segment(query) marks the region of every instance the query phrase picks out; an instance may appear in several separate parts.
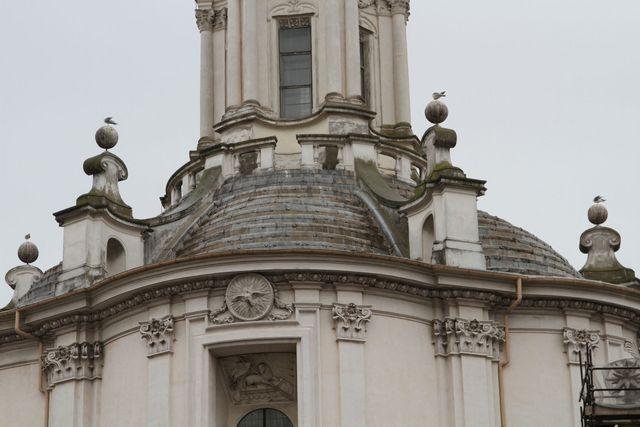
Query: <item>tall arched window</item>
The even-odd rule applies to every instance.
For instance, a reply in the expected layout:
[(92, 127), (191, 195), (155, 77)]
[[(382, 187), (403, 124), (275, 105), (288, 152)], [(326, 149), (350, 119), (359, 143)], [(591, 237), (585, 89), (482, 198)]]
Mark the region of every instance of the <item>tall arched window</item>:
[(242, 420), (238, 423), (237, 427), (293, 427), (292, 423), (286, 415), (277, 410), (269, 408), (262, 408), (251, 412), (242, 418)]

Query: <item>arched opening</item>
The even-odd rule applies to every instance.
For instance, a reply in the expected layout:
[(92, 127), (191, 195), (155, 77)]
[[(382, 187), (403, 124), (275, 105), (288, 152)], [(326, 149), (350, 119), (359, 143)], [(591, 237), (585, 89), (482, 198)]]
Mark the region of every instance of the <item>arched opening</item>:
[(106, 258), (106, 264), (107, 276), (111, 276), (119, 273), (125, 271), (126, 267), (125, 256), (125, 250), (122, 244), (115, 238), (110, 238), (107, 243)]
[(255, 410), (244, 416), (238, 424), (237, 427), (293, 427), (293, 424), (285, 414), (277, 410), (269, 408), (260, 408), (262, 409)]
[(422, 234), (422, 260), (425, 262), (431, 263), (433, 244), (435, 240), (435, 236), (433, 216), (429, 214), (429, 217), (425, 221), (423, 225)]

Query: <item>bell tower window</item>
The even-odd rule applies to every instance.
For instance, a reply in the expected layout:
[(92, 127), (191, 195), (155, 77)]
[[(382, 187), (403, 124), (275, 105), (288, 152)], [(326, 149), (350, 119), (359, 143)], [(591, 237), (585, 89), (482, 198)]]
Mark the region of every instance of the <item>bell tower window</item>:
[(259, 409), (251, 412), (241, 419), (237, 427), (293, 427), (293, 425), (287, 416), (278, 410), (266, 408), (264, 409)]
[(311, 29), (310, 16), (298, 16), (279, 19), (280, 92), (280, 114), (283, 119), (296, 119), (308, 116), (312, 113), (312, 68)]

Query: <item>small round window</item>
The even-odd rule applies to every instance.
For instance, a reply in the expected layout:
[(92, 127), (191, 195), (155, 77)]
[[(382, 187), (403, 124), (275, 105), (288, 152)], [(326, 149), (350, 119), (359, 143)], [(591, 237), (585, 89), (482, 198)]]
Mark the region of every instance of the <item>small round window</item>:
[(293, 427), (292, 423), (287, 416), (278, 410), (267, 408), (263, 408), (251, 412), (242, 418), (236, 427)]

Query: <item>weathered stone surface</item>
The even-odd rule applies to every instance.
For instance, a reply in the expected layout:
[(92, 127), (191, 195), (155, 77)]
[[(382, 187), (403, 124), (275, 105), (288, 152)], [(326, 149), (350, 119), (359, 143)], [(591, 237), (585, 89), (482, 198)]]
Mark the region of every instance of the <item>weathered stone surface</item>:
[(201, 253), (260, 248), (321, 248), (351, 251), (359, 251), (388, 254), (389, 249), (369, 211), (354, 193), (357, 184), (352, 174), (342, 171), (316, 171), (290, 170), (256, 174), (251, 176), (238, 176), (230, 179), (220, 188), (213, 201), (216, 208), (198, 222), (178, 245), (177, 256), (186, 256)]
[(488, 270), (534, 275), (572, 277), (580, 277), (579, 273), (571, 266), (567, 260), (560, 255), (549, 245), (525, 230), (514, 226), (506, 221), (479, 210), (478, 215), (480, 237), (487, 264)]

